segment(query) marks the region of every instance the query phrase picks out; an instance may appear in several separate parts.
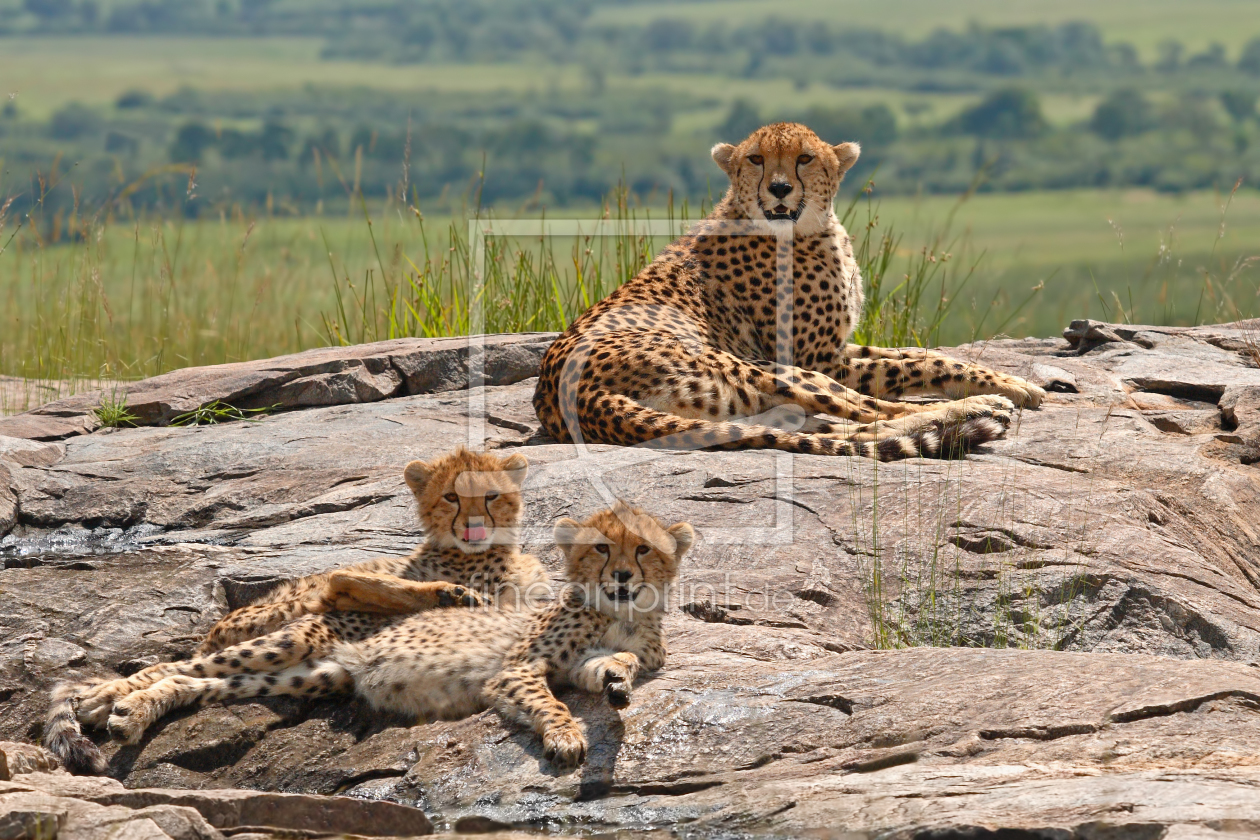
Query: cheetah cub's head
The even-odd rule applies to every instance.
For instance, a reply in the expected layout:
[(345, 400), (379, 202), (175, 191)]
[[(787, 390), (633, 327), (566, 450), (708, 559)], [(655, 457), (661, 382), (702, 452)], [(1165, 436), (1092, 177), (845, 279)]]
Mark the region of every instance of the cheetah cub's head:
[(821, 232), (831, 224), (832, 205), (845, 172), (857, 161), (860, 153), (859, 144), (851, 142), (832, 145), (822, 141), (810, 128), (794, 123), (777, 123), (760, 128), (738, 145), (723, 143), (715, 145), (711, 152), (713, 159), (726, 172), (732, 183), (726, 197), (735, 209), (751, 220), (787, 221), (794, 223), (797, 236), (809, 236)]
[(619, 500), (614, 507), (598, 512), (582, 523), (565, 517), (555, 525), (554, 539), (566, 556), (566, 580), (581, 592), (587, 605), (618, 619), (631, 620), (638, 614), (663, 611), (666, 607), (669, 584), (676, 578), (681, 558), (694, 542), (694, 530), (688, 523), (679, 523), (665, 528), (656, 518)]
[(517, 544), (521, 508), (521, 487), (526, 477), (528, 461), (524, 455), (516, 454), (503, 458), (487, 453), (472, 452), (462, 447), (430, 462), (412, 461), (404, 469), (404, 478), (417, 501), (419, 517), (428, 536), (441, 544), (455, 547), (467, 554), (483, 553), (493, 544)]

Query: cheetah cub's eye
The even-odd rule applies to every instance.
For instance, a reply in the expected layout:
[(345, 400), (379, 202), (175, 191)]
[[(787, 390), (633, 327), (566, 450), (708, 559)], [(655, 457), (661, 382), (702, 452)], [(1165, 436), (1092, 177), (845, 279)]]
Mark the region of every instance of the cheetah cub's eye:
[(453, 503), (457, 502), (458, 500), (457, 494), (453, 493), (446, 493), (443, 498), (447, 501)]
[(759, 166), (764, 163), (764, 157), (758, 154), (754, 154), (749, 156), (748, 160), (752, 163)]
[(812, 155), (806, 154), (802, 154), (798, 156), (797, 161), (798, 164), (803, 165), (810, 163), (814, 159)]
[(500, 494), (497, 492), (487, 492), (484, 497), (486, 502), (491, 502), (498, 498)]
[(645, 545), (640, 545), (636, 550), (636, 555), (641, 557), (647, 554), (649, 550), (649, 546)]
[(598, 544), (594, 546), (594, 550), (598, 553), (603, 556), (609, 556), (609, 547), (605, 544)]

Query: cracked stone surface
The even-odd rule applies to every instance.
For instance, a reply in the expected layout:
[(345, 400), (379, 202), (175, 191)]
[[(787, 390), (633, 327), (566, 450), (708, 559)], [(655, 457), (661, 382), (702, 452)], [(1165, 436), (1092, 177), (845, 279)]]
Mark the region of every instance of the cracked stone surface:
[[(349, 700), (306, 703), (283, 699), (210, 707), (167, 718), (137, 747), (106, 746), (112, 774), (129, 788), (343, 794), (421, 808), (439, 829), (685, 829), (701, 836), (792, 835), (840, 830), (875, 836), (978, 836), (981, 829), (1023, 828), (1047, 837), (1212, 837), (1260, 831), (1260, 480), (1260, 373), (1254, 354), (1260, 321), (1192, 329), (1075, 322), (1061, 339), (993, 341), (947, 351), (1037, 381), (1052, 393), (1041, 410), (1023, 412), (1007, 437), (964, 461), (913, 460), (891, 464), (760, 452), (666, 453), (555, 444), (539, 434), (527, 366), (546, 337), (496, 338), (512, 361), (503, 384), (469, 390), (458, 347), (412, 345), (408, 362), (430, 383), (372, 390), (306, 383), (324, 404), (299, 403), (260, 422), (0, 437), (0, 740), (33, 741), (52, 682), (73, 675), (129, 673), (152, 662), (186, 655), (216, 618), (283, 578), (411, 548), (420, 538), (401, 466), (469, 442), (525, 453), (533, 464), (527, 484), (526, 545), (559, 571), (548, 533), (556, 517), (586, 515), (618, 494), (670, 521), (690, 520), (701, 536), (684, 564), (668, 623), (670, 663), (638, 685), (631, 708), (617, 714), (592, 697), (563, 695), (587, 727), (592, 756), (579, 773), (555, 776), (534, 738), (487, 713), (449, 724), (380, 719)], [(392, 343), (314, 352), (325, 373), (282, 359), (194, 372), (198, 405), (238, 393), (241, 379), (276, 369), (301, 373), (278, 384), (366, 369), (400, 351)], [(176, 371), (157, 384), (133, 383), (135, 401), (182, 389)], [(64, 406), (9, 428), (79, 417)], [(151, 403), (187, 410), (164, 395)]]

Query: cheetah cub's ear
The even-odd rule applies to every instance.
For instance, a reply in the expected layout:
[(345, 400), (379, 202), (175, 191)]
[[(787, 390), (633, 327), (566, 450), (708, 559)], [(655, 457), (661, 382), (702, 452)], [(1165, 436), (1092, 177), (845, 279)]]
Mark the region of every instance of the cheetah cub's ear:
[(861, 152), (860, 145), (856, 142), (847, 142), (838, 144), (832, 147), (838, 161), (840, 174), (843, 174), (857, 162)]
[(671, 526), (665, 530), (673, 537), (675, 544), (674, 560), (677, 564), (692, 546), (695, 538), (695, 531), (689, 523), (683, 522)]
[(570, 556), (577, 543), (584, 526), (571, 518), (566, 517), (559, 520), (554, 527), (553, 534), (554, 541), (566, 557)]
[(508, 473), (509, 478), (518, 488), (522, 487), (527, 476), (529, 463), (528, 459), (523, 454), (517, 453), (510, 456), (502, 462), (502, 467), (504, 471)]
[(711, 151), (711, 155), (713, 159), (728, 175), (732, 175), (732, 165), (733, 157), (736, 147), (728, 143), (719, 143), (712, 147)]
[(404, 469), (404, 480), (417, 499), (423, 493), (424, 489), (434, 472), (433, 467), (425, 462), (419, 460), (415, 460), (408, 463)]

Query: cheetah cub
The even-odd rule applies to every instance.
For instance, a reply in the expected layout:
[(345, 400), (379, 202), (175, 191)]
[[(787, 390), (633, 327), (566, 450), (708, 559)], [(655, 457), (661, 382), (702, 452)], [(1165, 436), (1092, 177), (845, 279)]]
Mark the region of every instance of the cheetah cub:
[[(552, 692), (549, 682), (603, 694), (614, 709), (629, 705), (632, 685), (641, 670), (657, 670), (665, 661), (660, 619), (681, 559), (695, 539), (692, 527), (684, 522), (665, 528), (654, 517), (621, 502), (581, 523), (565, 518), (555, 526), (555, 537), (566, 557), (566, 585), (551, 605), (518, 611), (439, 609), (402, 617), (369, 616), (366, 620), (379, 623), (372, 633), (336, 644), (326, 656), (302, 656), (304, 641), (299, 621), (274, 634), (223, 651), (226, 662), (217, 657), (196, 660), (182, 672), (116, 701), (109, 719), (110, 734), (127, 743), (136, 743), (151, 724), (173, 709), (199, 702), (273, 695), (319, 697), (351, 689), (375, 708), (422, 718), (455, 718), (493, 706), (504, 716), (530, 725), (542, 738), (544, 756), (560, 769), (571, 769), (585, 761), (586, 739), (576, 720)], [(334, 613), (315, 618), (339, 619), (344, 614)]]
[(306, 576), (283, 585), (249, 605), (234, 611), (215, 624), (197, 651), (203, 655), (274, 631), (298, 616), (335, 610), (380, 613), (404, 613), (458, 604), (473, 606), (486, 594), (500, 606), (517, 606), (522, 595), (547, 586), (547, 573), (535, 557), (518, 552), (521, 493), (529, 462), (521, 453), (502, 458), (489, 453), (475, 453), (462, 447), (431, 462), (413, 461), (404, 468), (404, 479), (414, 496), (427, 539), (406, 558), (375, 558), (327, 573)]
[(462, 447), (431, 462), (413, 461), (405, 467), (404, 478), (415, 499), (427, 539), (407, 557), (374, 559), (331, 572), (306, 576), (282, 585), (250, 605), (231, 612), (213, 627), (197, 651), (209, 660), (158, 664), (123, 679), (57, 686), (45, 729), (45, 744), (74, 772), (103, 772), (104, 760), (96, 746), (80, 733), (79, 722), (102, 727), (116, 701), (173, 674), (206, 674), (204, 663), (240, 667), (248, 674), (254, 650), (245, 645), (237, 654), (217, 653), (297, 621), (294, 636), (313, 656), (327, 653), (337, 641), (360, 639), (385, 623), (376, 617), (411, 613), (443, 606), (474, 606), (489, 600), (502, 607), (515, 608), (550, 596), (547, 573), (536, 557), (518, 551), (522, 487), (529, 461), (518, 453), (503, 459), (492, 454), (471, 452)]

